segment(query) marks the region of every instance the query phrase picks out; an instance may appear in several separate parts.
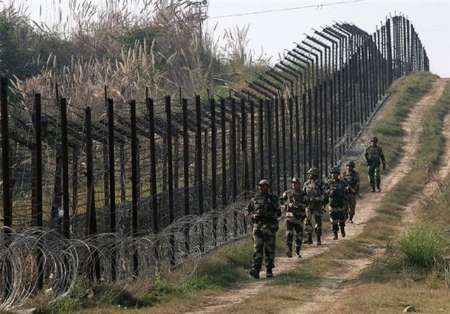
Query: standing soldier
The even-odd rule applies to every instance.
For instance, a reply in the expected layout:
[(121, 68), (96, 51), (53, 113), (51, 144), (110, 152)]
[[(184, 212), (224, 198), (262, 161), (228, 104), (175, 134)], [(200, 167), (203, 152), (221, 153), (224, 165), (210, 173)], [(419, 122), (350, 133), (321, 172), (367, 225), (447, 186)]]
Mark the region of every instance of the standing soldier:
[[(312, 244), (312, 235), (313, 229), (315, 233), (317, 241), (317, 245), (321, 245), (322, 225), (322, 219), (324, 203), (324, 193), (322, 183), (319, 177), (319, 173), (318, 169), (313, 167), (307, 171), (307, 180), (304, 184), (304, 188), (303, 189), (305, 193), (307, 206), (306, 211), (306, 223), (305, 230), (308, 237), (305, 243)], [(314, 229), (313, 227), (312, 220), (314, 217)]]
[(303, 237), (304, 220), (306, 216), (305, 207), (306, 207), (305, 200), (305, 194), (302, 188), (300, 180), (294, 176), (291, 181), (291, 189), (285, 191), (280, 199), (285, 208), (286, 214), (286, 232), (287, 256), (292, 258), (292, 247), (295, 231), (296, 252), (297, 256), (301, 257), (300, 253)]
[(375, 185), (379, 192), (381, 190), (380, 185), (381, 181), (380, 174), (380, 164), (384, 165), (383, 166), (383, 170), (387, 169), (386, 168), (385, 158), (381, 146), (378, 146), (378, 141), (377, 137), (373, 137), (371, 141), (371, 145), (368, 146), (365, 153), (365, 158), (367, 163), (370, 183), (373, 192), (375, 192)]
[(347, 203), (346, 201), (347, 208), (347, 212), (350, 223), (353, 223), (353, 218), (355, 214), (356, 202), (356, 196), (359, 195), (360, 180), (358, 172), (355, 169), (355, 165), (354, 161), (349, 161), (346, 165), (347, 170), (343, 173), (343, 179), (347, 186)]
[(265, 255), (266, 277), (269, 278), (273, 277), (272, 269), (274, 268), (276, 231), (278, 230), (278, 219), (281, 215), (281, 211), (279, 205), (278, 197), (269, 192), (270, 187), (268, 180), (263, 179), (258, 184), (259, 190), (252, 199), (249, 204), (247, 210), (252, 220), (253, 226), (254, 252), (253, 257), (252, 268), (249, 274), (256, 279), (259, 279), (259, 275), (261, 268), (264, 255)]
[(340, 228), (342, 237), (345, 237), (345, 232), (346, 210), (345, 206), (346, 198), (346, 193), (347, 187), (344, 181), (340, 179), (340, 171), (338, 167), (336, 167), (331, 170), (331, 175), (327, 182), (326, 191), (326, 197), (328, 198), (330, 210), (330, 220), (332, 224), (333, 239), (336, 240), (338, 239), (338, 232)]

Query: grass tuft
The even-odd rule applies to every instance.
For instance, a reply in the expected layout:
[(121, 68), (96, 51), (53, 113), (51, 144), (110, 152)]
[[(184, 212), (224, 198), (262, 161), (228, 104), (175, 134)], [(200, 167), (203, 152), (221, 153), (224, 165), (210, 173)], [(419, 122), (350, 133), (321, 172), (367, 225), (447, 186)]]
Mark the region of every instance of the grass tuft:
[(431, 270), (432, 269), (443, 260), (447, 247), (448, 243), (443, 232), (438, 228), (429, 224), (417, 224), (406, 230), (399, 240), (399, 247), (400, 251), (403, 255), (405, 262), (411, 265), (420, 267)]

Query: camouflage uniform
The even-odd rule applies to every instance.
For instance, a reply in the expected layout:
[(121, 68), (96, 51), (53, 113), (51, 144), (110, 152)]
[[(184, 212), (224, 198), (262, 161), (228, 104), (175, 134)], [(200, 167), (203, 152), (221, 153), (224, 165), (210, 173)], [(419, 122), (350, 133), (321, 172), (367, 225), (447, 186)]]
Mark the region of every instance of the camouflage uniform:
[(338, 239), (338, 232), (340, 228), (342, 237), (345, 237), (345, 222), (347, 218), (346, 205), (347, 190), (347, 186), (345, 182), (338, 177), (339, 171), (337, 168), (332, 171), (332, 176), (328, 180), (326, 187), (326, 196), (328, 199), (330, 210), (330, 220), (332, 224), (332, 231), (334, 235), (334, 239)]
[[(322, 183), (318, 177), (318, 172), (315, 168), (313, 172), (311, 168), (308, 175), (308, 180), (304, 184), (303, 190), (305, 194), (307, 206), (306, 211), (306, 219), (305, 230), (308, 236), (306, 243), (312, 244), (312, 237), (313, 229), (316, 234), (317, 245), (321, 245), (322, 225), (322, 221), (324, 202), (324, 194), (323, 187)], [(313, 227), (312, 220), (314, 217), (314, 229)]]
[(375, 192), (375, 185), (378, 190), (381, 190), (380, 187), (381, 180), (380, 175), (380, 164), (382, 164), (385, 169), (385, 159), (383, 151), (381, 147), (377, 145), (377, 140), (378, 139), (374, 138), (371, 145), (367, 147), (365, 154), (365, 158), (368, 166), (369, 180), (371, 187), (373, 192)]
[(254, 251), (251, 275), (255, 277), (259, 277), (259, 273), (262, 265), (263, 257), (265, 254), (265, 261), (266, 271), (271, 274), (272, 268), (274, 268), (275, 246), (276, 233), (278, 229), (278, 219), (281, 215), (281, 211), (279, 205), (278, 197), (272, 194), (268, 193), (257, 192), (250, 202), (247, 209), (252, 219), (253, 226)]
[(306, 215), (305, 206), (306, 208), (305, 199), (305, 194), (303, 190), (290, 189), (284, 192), (280, 200), (285, 205), (286, 211), (286, 242), (288, 250), (287, 253), (288, 257), (292, 257), (292, 247), (295, 231), (296, 252), (299, 257), (301, 256), (300, 254), (303, 237), (304, 222)]
[(348, 217), (350, 222), (353, 222), (353, 218), (355, 214), (356, 204), (356, 198), (359, 193), (360, 180), (358, 172), (353, 169), (354, 165), (351, 169), (352, 170), (344, 172), (343, 177), (343, 179), (347, 186), (347, 197), (346, 204)]

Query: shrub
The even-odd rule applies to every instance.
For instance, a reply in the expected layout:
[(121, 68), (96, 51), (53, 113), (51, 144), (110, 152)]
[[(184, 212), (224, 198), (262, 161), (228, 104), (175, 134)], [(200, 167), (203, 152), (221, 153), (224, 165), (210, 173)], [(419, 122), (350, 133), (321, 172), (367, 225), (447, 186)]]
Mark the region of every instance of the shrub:
[(404, 255), (405, 261), (413, 266), (418, 266), (424, 268), (431, 269), (439, 263), (443, 258), (447, 248), (447, 242), (443, 233), (440, 229), (428, 224), (418, 224), (408, 229), (401, 237), (399, 243), (401, 253)]

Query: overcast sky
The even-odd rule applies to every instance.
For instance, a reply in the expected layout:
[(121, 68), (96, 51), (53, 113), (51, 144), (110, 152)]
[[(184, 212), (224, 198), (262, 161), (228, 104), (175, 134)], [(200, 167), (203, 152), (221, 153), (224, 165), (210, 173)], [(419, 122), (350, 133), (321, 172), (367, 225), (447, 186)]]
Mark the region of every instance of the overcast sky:
[(209, 25), (217, 25), (217, 34), (221, 33), (225, 29), (237, 25), (241, 26), (250, 25), (249, 35), (250, 45), (257, 53), (262, 50), (276, 61), (283, 50), (292, 48), (294, 42), (300, 42), (304, 37), (304, 33), (311, 33), (313, 28), (318, 29), (322, 26), (331, 25), (335, 21), (343, 21), (352, 23), (371, 33), (389, 13), (400, 12), (406, 15), (412, 22), (427, 50), (430, 59), (431, 71), (443, 77), (450, 77), (450, 0), (366, 0), (355, 3), (338, 5), (320, 8), (314, 8), (245, 16), (214, 19), (213, 17), (231, 14), (273, 9), (278, 9), (325, 3), (338, 2), (334, 0), (210, 0), (209, 15)]
[[(217, 18), (213, 17), (265, 10), (290, 8), (294, 7), (325, 4), (344, 0), (209, 0), (209, 12), (208, 27), (217, 27), (216, 35), (219, 39), (224, 29), (236, 26), (250, 26), (249, 35), (250, 45), (257, 55), (263, 50), (267, 55), (272, 57), (272, 61), (277, 61), (279, 55), (285, 49), (291, 49), (294, 42), (302, 41), (305, 33), (312, 33), (312, 28), (319, 29), (323, 26), (330, 25), (335, 21), (339, 21), (352, 23), (371, 33), (389, 13), (400, 12), (409, 17), (426, 48), (430, 58), (431, 70), (443, 77), (450, 77), (450, 0), (362, 0), (358, 2), (338, 5), (270, 13), (265, 14)], [(43, 8), (43, 15), (48, 19), (57, 20), (58, 10), (45, 10), (46, 7), (59, 7), (64, 12), (70, 0), (21, 0), (30, 6), (31, 15), (39, 19), (39, 6)], [(96, 3), (104, 4), (106, 0), (92, 0)]]

